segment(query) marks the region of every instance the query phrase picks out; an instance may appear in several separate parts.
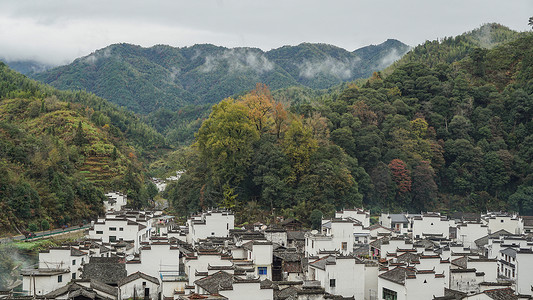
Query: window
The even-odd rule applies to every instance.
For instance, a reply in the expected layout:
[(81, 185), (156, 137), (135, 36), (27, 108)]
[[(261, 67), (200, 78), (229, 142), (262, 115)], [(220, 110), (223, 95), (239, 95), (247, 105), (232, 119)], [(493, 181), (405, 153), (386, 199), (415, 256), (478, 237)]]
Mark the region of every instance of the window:
[(116, 231), (116, 227), (110, 227), (109, 230), (112, 231)]
[(388, 300), (397, 300), (397, 292), (390, 290), (386, 288), (383, 288), (383, 299)]
[(72, 260), (72, 265), (76, 265), (76, 260)]
[(267, 275), (267, 267), (258, 267), (258, 274), (261, 275)]
[(124, 231), (124, 229), (125, 228), (121, 227), (120, 226), (119, 231)]
[(342, 242), (341, 244), (341, 248), (342, 250), (346, 250), (347, 248), (347, 242)]
[(96, 231), (96, 234), (103, 234), (103, 231)]
[(58, 283), (62, 282), (62, 275), (59, 275), (58, 278)]
[(335, 287), (336, 285), (336, 280), (334, 279), (330, 279), (330, 287)]
[(109, 236), (109, 241), (112, 242), (116, 242), (116, 236)]
[(403, 226), (403, 228), (408, 228), (408, 224), (406, 223), (404, 223)]
[(72, 273), (72, 279), (76, 279), (76, 273)]

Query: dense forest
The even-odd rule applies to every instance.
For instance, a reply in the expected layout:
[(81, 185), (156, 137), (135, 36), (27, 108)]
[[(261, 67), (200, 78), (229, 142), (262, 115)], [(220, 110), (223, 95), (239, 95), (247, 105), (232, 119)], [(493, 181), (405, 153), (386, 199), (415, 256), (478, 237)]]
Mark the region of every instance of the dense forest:
[[(465, 211), (510, 210), (533, 215), (533, 182), (531, 177), (533, 153), (533, 36), (530, 32), (507, 36), (508, 41), (490, 49), (470, 46), (466, 52), (448, 61), (441, 58), (448, 56), (450, 49), (463, 48), (465, 39), (457, 37), (418, 46), (387, 75), (376, 73), (363, 85), (350, 85), (342, 91), (290, 106), (275, 101), (265, 86), (260, 85), (251, 93), (235, 98), (229, 98), (214, 106), (211, 114), (198, 131), (195, 144), (181, 153), (189, 158), (184, 162), (187, 172), (177, 184), (171, 185), (166, 194), (180, 212), (186, 212), (217, 205), (229, 206), (245, 213), (242, 221), (265, 212), (297, 217), (306, 222), (324, 214), (330, 215), (335, 209), (362, 205), (375, 211), (440, 211), (444, 212)], [(422, 53), (419, 62), (412, 53)], [(501, 27), (492, 24), (495, 33)]]
[(0, 208), (3, 212), (0, 218), (0, 232), (14, 232), (26, 229), (34, 230), (89, 221), (102, 212), (103, 189), (119, 189), (129, 193), (132, 207), (142, 207), (154, 194), (154, 187), (145, 183), (142, 161), (137, 156), (147, 154), (155, 148), (164, 146), (164, 139), (152, 128), (130, 113), (116, 108), (104, 100), (86, 92), (63, 92), (31, 80), (0, 63)]
[[(408, 46), (396, 40), (388, 40), (381, 44), (364, 47), (351, 52), (331, 45), (306, 43), (295, 46), (286, 46), (266, 52), (256, 48), (228, 48), (205, 44), (181, 48), (159, 45), (147, 48), (129, 44), (115, 44), (99, 50), (88, 56), (77, 59), (70, 64), (42, 72), (30, 72), (29, 76), (64, 90), (84, 90), (91, 92), (127, 109), (145, 116), (145, 120), (166, 137), (169, 143), (185, 145), (191, 143), (203, 120), (209, 115), (211, 106), (224, 98), (249, 91), (254, 88), (257, 82), (268, 84), (271, 89), (287, 88), (296, 86), (313, 90), (326, 89), (341, 83), (359, 78), (367, 78), (374, 71), (386, 67), (409, 50)], [(28, 71), (29, 67), (19, 64), (12, 65)]]

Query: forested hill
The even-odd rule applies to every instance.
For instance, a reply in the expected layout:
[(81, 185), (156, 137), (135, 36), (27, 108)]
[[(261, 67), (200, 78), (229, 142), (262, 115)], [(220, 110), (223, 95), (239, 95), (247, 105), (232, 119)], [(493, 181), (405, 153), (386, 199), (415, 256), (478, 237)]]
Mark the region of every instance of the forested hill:
[(138, 154), (165, 143), (160, 135), (129, 112), (122, 111), (100, 98), (86, 92), (64, 92), (31, 80), (0, 63), (0, 211), (0, 233), (13, 232), (32, 227), (36, 229), (89, 221), (102, 212), (103, 189), (116, 189), (129, 193), (132, 206), (139, 207), (146, 204), (151, 191), (145, 183), (141, 164), (137, 159)]
[(188, 104), (213, 104), (229, 96), (253, 89), (257, 82), (268, 84), (272, 90), (298, 85), (319, 89), (327, 88), (339, 83), (369, 76), (375, 71), (380, 70), (399, 58), (409, 50), (408, 46), (396, 40), (388, 40), (380, 45), (367, 47), (351, 52), (331, 45), (304, 43), (297, 46), (286, 46), (265, 52), (256, 48), (228, 48), (205, 44), (182, 48), (159, 45), (148, 48), (127, 44), (116, 44), (97, 51), (88, 56), (77, 59), (71, 64), (31, 75), (36, 79), (61, 89), (86, 90), (136, 112), (145, 114), (164, 108), (175, 110)]
[(193, 211), (203, 206), (226, 205), (244, 212), (245, 219), (265, 211), (296, 217), (303, 221), (319, 221), (322, 214), (332, 215), (333, 210), (361, 205), (376, 211), (468, 211), (507, 210), (533, 215), (533, 33), (528, 32), (512, 41), (489, 49), (473, 48), (466, 57), (454, 63), (442, 62), (431, 67), (423, 59), (398, 66), (389, 76), (383, 78), (377, 73), (361, 87), (351, 86), (340, 93), (322, 97), (306, 105), (292, 106), (288, 112), (281, 103), (275, 102), (265, 88), (261, 86), (249, 95), (223, 101), (213, 107), (213, 111), (198, 132), (196, 144), (191, 149), (187, 171), (179, 182), (169, 187), (167, 195), (182, 212)]
[(390, 65), (383, 73), (388, 74), (398, 67), (410, 62), (424, 63), (431, 67), (435, 66), (440, 63), (452, 63), (460, 60), (466, 57), (473, 49), (477, 48), (490, 49), (501, 44), (510, 42), (526, 34), (527, 33), (514, 31), (505, 26), (495, 23), (489, 23), (473, 30), (454, 37), (446, 37), (439, 40), (427, 41), (422, 44), (417, 46), (399, 60)]

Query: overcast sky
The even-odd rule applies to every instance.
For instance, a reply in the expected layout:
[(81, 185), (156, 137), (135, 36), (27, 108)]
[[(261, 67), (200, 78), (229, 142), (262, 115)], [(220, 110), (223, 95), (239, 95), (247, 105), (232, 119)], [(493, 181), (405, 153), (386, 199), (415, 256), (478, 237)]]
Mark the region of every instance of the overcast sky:
[(333, 44), (351, 51), (370, 44), (379, 44), (389, 38), (397, 39), (412, 46), (428, 40), (457, 35), (486, 23), (497, 22), (518, 31), (530, 30), (527, 19), (533, 15), (533, 0), (307, 0), (188, 0), (81, 0), (0, 0), (0, 56), (10, 60), (31, 59), (54, 64), (63, 64), (114, 43), (126, 42), (148, 47), (157, 44), (166, 44), (178, 47), (188, 46), (198, 43), (210, 43), (228, 47), (245, 46), (256, 47), (267, 50), (285, 45), (296, 45), (302, 42), (317, 42)]

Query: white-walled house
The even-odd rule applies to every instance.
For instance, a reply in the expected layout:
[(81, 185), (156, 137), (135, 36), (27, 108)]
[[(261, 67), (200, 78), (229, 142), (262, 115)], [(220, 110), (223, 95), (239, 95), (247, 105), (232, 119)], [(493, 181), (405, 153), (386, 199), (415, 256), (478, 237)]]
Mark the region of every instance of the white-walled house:
[(273, 243), (275, 243), (285, 247), (287, 246), (287, 232), (285, 229), (275, 228), (269, 228), (264, 231), (264, 235), (267, 240)]
[(480, 217), (488, 227), (490, 233), (496, 232), (500, 230), (505, 230), (513, 234), (524, 234), (524, 220), (518, 214), (514, 214), (498, 212), (490, 212)]
[(109, 192), (104, 195), (108, 198), (104, 201), (104, 206), (106, 211), (120, 211), (126, 206), (127, 202), (127, 195), (123, 194), (119, 192)]
[(449, 222), (446, 217), (442, 216), (438, 213), (428, 213), (420, 216), (414, 217), (412, 220), (412, 236), (416, 239), (423, 238), (426, 236), (442, 235), (443, 238), (449, 238)]
[(272, 286), (263, 282), (258, 279), (244, 279), (223, 271), (218, 272), (195, 281), (196, 291), (199, 294), (219, 294), (232, 300), (247, 300), (252, 299), (257, 300), (273, 300), (273, 290)]
[(363, 209), (357, 208), (353, 209), (345, 209), (341, 211), (337, 211), (335, 214), (335, 218), (338, 219), (346, 219), (351, 218), (358, 221), (362, 224), (363, 227), (369, 227), (370, 225), (370, 212)]
[(144, 242), (140, 249), (139, 258), (138, 262), (126, 263), (126, 269), (129, 275), (137, 272), (141, 272), (147, 275), (157, 278), (161, 278), (168, 274), (174, 276), (179, 273), (180, 255), (179, 248), (165, 240), (152, 240), (149, 242)]
[(38, 268), (43, 269), (68, 269), (70, 274), (69, 278), (66, 278), (67, 282), (71, 279), (77, 279), (81, 278), (81, 267), (83, 263), (88, 262), (89, 258), (89, 252), (82, 251), (75, 247), (53, 247), (47, 250), (43, 250), (39, 252), (39, 259)]
[(159, 300), (160, 285), (159, 280), (156, 278), (145, 274), (141, 272), (137, 272), (132, 274), (121, 280), (118, 284), (119, 296), (119, 300), (125, 299), (138, 298), (148, 299), (153, 300)]
[(365, 294), (365, 264), (358, 259), (352, 256), (327, 256), (309, 263), (308, 268), (308, 278), (311, 280), (315, 280), (319, 281), (326, 292), (335, 295), (340, 295), (346, 297), (355, 297), (355, 299), (363, 299)]
[(457, 236), (456, 240), (460, 243), (466, 247), (473, 249), (477, 248), (475, 241), (478, 239), (483, 237), (489, 234), (488, 226), (482, 223), (465, 223), (457, 225)]
[(305, 250), (306, 256), (313, 256), (318, 254), (322, 250), (331, 251), (335, 250), (340, 252), (343, 255), (347, 255), (353, 252), (354, 242), (355, 242), (354, 231), (354, 224), (359, 224), (358, 221), (347, 219), (335, 219), (329, 220), (323, 220), (322, 225), (321, 234), (305, 233)]
[(199, 249), (196, 254), (186, 255), (184, 262), (184, 270), (188, 280), (188, 285), (191, 286), (193, 285), (195, 280), (202, 278), (204, 276), (201, 274), (208, 274), (208, 270), (209, 266), (233, 266), (232, 257), (228, 255), (218, 252), (214, 250), (203, 250)]
[(67, 268), (62, 269), (58, 268), (50, 269), (42, 269), (23, 269), (21, 273), (23, 277), (22, 288), (23, 292), (29, 295), (44, 295), (49, 293), (66, 285), (70, 280), (70, 270)]
[(106, 218), (95, 222), (88, 232), (88, 238), (98, 240), (100, 240), (105, 243), (111, 243), (121, 241), (119, 240), (134, 242), (134, 251), (137, 252), (140, 246), (141, 242), (146, 241), (149, 237), (151, 233), (147, 230), (147, 226), (125, 218)]
[(379, 224), (387, 228), (389, 228), (398, 233), (403, 234), (408, 233), (408, 229), (409, 230), (411, 225), (409, 220), (406, 214), (388, 214), (382, 213), (379, 219)]
[(444, 296), (445, 282), (445, 278), (444, 274), (437, 274), (432, 270), (417, 270), (414, 268), (399, 267), (381, 273), (378, 277), (378, 295), (377, 299), (394, 299), (398, 300), (417, 299), (432, 299), (435, 297)]
[(254, 271), (256, 277), (262, 280), (267, 279), (272, 280), (272, 272), (273, 250), (273, 244), (269, 241), (251, 241), (242, 245), (247, 252), (247, 259), (253, 263)]
[(187, 222), (188, 229), (187, 242), (194, 245), (201, 239), (205, 239), (209, 237), (228, 237), (230, 230), (234, 228), (234, 215), (231, 211), (221, 210), (211, 210), (196, 216), (189, 218)]
[(516, 289), (519, 294), (528, 295), (533, 296), (533, 250), (530, 248), (522, 248), (517, 251), (516, 256), (516, 261), (517, 269), (516, 267), (517, 274), (516, 285)]

